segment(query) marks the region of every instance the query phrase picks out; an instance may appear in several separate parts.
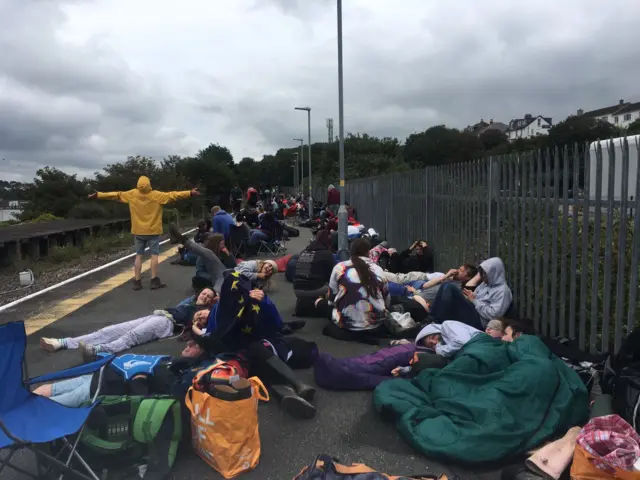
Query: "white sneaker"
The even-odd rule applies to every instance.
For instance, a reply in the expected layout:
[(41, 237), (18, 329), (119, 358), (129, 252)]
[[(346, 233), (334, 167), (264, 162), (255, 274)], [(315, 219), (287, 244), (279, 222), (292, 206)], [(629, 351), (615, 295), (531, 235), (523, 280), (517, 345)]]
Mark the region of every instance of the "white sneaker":
[(98, 351), (99, 353), (99, 348), (93, 345), (88, 344), (82, 341), (79, 344), (79, 349), (85, 363), (89, 363), (95, 361)]
[(48, 338), (42, 337), (40, 340), (40, 347), (47, 351), (54, 352), (62, 349), (63, 347), (61, 340), (52, 338)]

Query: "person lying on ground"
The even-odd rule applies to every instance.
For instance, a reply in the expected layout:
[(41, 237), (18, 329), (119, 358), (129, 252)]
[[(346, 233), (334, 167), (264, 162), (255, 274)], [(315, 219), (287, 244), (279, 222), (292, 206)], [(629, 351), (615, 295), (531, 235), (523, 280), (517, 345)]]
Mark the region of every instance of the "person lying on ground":
[(391, 255), (390, 260), (389, 270), (393, 273), (426, 272), (434, 272), (434, 261), (433, 252), (425, 240), (417, 240), (407, 249), (395, 255)]
[(368, 256), (370, 245), (366, 239), (355, 239), (351, 244), (350, 251), (351, 255), (349, 260), (337, 264), (333, 269), (329, 284), (328, 298), (320, 298), (315, 301), (316, 307), (331, 320), (324, 333), (339, 339), (356, 339), (355, 336), (361, 336), (368, 337), (383, 328), (383, 321), (387, 315), (387, 310), (390, 305), (390, 299), (387, 283), (381, 267), (372, 262)]
[(251, 280), (235, 270), (224, 280), (219, 303), (208, 311), (196, 312), (193, 322), (199, 326), (204, 340), (209, 342), (207, 349), (212, 352), (231, 352), (246, 353), (250, 361), (252, 373), (258, 376), (269, 385), (280, 398), (283, 409), (296, 417), (309, 418), (315, 416), (316, 411), (311, 402), (316, 389), (299, 380), (291, 368), (310, 368), (317, 357), (317, 347), (315, 343), (282, 334), (284, 323), (275, 305), (262, 290), (254, 288)]
[[(475, 266), (469, 264), (465, 264), (456, 269), (452, 269), (446, 274), (420, 274), (423, 275), (437, 275), (430, 280), (425, 282), (420, 280), (413, 283), (413, 285), (406, 286), (399, 296), (392, 293), (391, 300), (392, 305), (400, 305), (402, 310), (394, 309), (397, 311), (408, 312), (416, 322), (423, 322), (427, 320), (430, 304), (434, 301), (438, 291), (443, 284), (449, 283), (458, 288), (462, 288), (474, 290), (481, 279), (476, 278), (477, 270)], [(390, 292), (392, 287), (390, 282)]]
[[(180, 232), (176, 225), (172, 224), (169, 226), (170, 240), (171, 244), (182, 244), (187, 251), (197, 256), (201, 259), (201, 266), (199, 270), (196, 264), (196, 271), (208, 274), (207, 281), (200, 283), (194, 282), (194, 287), (212, 286), (215, 291), (219, 291), (223, 280), (223, 273), (227, 268), (213, 251), (203, 245), (199, 245), (192, 240), (188, 238)], [(205, 278), (196, 276), (194, 279)]]
[(441, 324), (430, 324), (423, 328), (417, 335), (415, 342), (419, 349), (416, 353), (410, 366), (400, 366), (393, 369), (391, 373), (395, 376), (414, 374), (418, 373), (426, 368), (442, 368), (455, 356), (457, 352), (463, 348), (465, 344), (475, 336), (483, 332), (463, 323), (455, 321), (446, 321)]
[(461, 290), (448, 283), (441, 286), (433, 302), (429, 307), (429, 315), (435, 322), (440, 323), (446, 320), (457, 320), (483, 331), (489, 321), (496, 318), (502, 318), (510, 307), (512, 300), (512, 294), (506, 282), (504, 265), (501, 259), (497, 257), (493, 257), (481, 262), (475, 280), (481, 282), (474, 291), (467, 289)]
[(270, 285), (270, 281), (273, 275), (278, 272), (278, 267), (275, 261), (271, 260), (250, 260), (239, 263), (235, 268), (235, 270), (249, 279), (256, 286), (260, 288), (268, 288)]
[(182, 302), (175, 307), (168, 308), (164, 310), (156, 310), (150, 315), (125, 322), (110, 325), (92, 333), (73, 338), (48, 338), (44, 337), (40, 339), (40, 346), (47, 351), (54, 352), (64, 349), (81, 349), (84, 358), (90, 358), (101, 352), (115, 354), (139, 345), (170, 337), (177, 333), (181, 334), (190, 328), (194, 313), (199, 309), (208, 308), (218, 302), (218, 296), (215, 290), (204, 288), (193, 302), (193, 296), (190, 301)]
[[(128, 381), (123, 374), (110, 367), (104, 371), (102, 383), (100, 390), (100, 395), (140, 395), (167, 394), (172, 395), (182, 400), (198, 371), (210, 365), (215, 361), (215, 357), (206, 352), (202, 339), (193, 339), (188, 341), (179, 358), (171, 359), (170, 357), (160, 362), (154, 367), (152, 372), (136, 374)], [(99, 372), (40, 386), (35, 389), (34, 393), (47, 397), (63, 405), (70, 407), (78, 407), (89, 401), (94, 395), (98, 387)]]
[(219, 206), (215, 205), (211, 210), (212, 220), (212, 229), (213, 233), (218, 233), (223, 235), (224, 239), (228, 241), (231, 231), (231, 227), (236, 225), (236, 222), (233, 216), (229, 214)]
[(142, 268), (142, 258), (148, 246), (151, 256), (151, 289), (162, 288), (166, 286), (158, 276), (158, 259), (160, 247), (159, 237), (163, 233), (162, 224), (162, 216), (163, 206), (169, 203), (201, 195), (196, 189), (185, 191), (163, 192), (152, 189), (149, 178), (141, 175), (138, 180), (136, 188), (127, 191), (109, 192), (95, 192), (87, 197), (93, 199), (118, 201), (129, 205), (131, 220), (131, 232), (134, 236), (136, 253), (134, 265), (134, 273), (133, 290), (142, 290), (141, 276)]
[[(226, 269), (230, 269), (235, 268), (236, 262), (227, 249), (223, 235), (219, 233), (211, 234), (204, 243), (203, 247), (213, 252), (222, 263)], [(209, 254), (206, 257), (189, 252), (196, 257), (196, 272), (192, 283), (195, 288), (202, 288), (213, 285), (213, 279), (207, 268), (209, 265), (207, 258), (211, 258)], [(217, 263), (215, 265), (219, 266)]]
[[(198, 257), (188, 252), (183, 246), (178, 249), (179, 259), (171, 264), (176, 264), (190, 266), (195, 266)], [(197, 225), (197, 229), (196, 233), (193, 238), (193, 241), (199, 244), (204, 243), (205, 239), (208, 237), (209, 233), (206, 220), (200, 220)]]

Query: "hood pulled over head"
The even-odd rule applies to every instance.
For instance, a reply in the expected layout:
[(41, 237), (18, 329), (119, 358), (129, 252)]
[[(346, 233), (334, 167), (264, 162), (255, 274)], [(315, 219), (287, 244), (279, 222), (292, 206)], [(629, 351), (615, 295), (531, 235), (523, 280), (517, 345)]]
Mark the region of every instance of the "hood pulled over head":
[(142, 193), (146, 193), (144, 194), (151, 192), (152, 188), (151, 185), (150, 180), (148, 177), (144, 176), (140, 176), (137, 183), (137, 189)]
[(505, 268), (503, 263), (501, 259), (497, 257), (492, 257), (482, 262), (480, 266), (486, 274), (487, 278), (487, 284), (490, 286), (494, 286), (501, 285), (506, 283), (505, 272)]

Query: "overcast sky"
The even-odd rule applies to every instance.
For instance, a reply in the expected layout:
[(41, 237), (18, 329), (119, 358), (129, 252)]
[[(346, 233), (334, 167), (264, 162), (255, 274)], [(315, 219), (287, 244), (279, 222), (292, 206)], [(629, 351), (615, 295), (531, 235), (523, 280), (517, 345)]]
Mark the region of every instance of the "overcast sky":
[[(292, 137), (306, 136), (306, 113), (292, 110), (298, 104), (312, 107), (312, 141), (327, 138), (325, 119), (333, 116), (337, 136), (336, 0), (0, 0), (0, 180), (30, 180), (39, 166), (49, 165), (86, 176), (106, 165), (136, 154), (162, 157), (171, 154), (190, 155), (212, 142), (228, 146), (236, 159), (261, 156), (294, 144)], [(506, 122), (528, 113), (552, 116), (558, 122), (579, 108), (590, 109), (613, 104), (620, 99), (640, 101), (640, 45), (637, 32), (640, 9), (639, 0), (564, 0), (560, 1), (466, 0), (344, 0), (345, 131), (401, 137), (439, 123), (462, 128), (483, 118)]]

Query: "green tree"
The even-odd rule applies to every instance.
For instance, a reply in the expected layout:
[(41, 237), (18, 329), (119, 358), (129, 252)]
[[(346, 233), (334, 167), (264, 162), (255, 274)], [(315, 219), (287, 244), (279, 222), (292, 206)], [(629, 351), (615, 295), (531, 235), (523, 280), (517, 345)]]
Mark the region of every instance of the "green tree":
[(640, 118), (638, 119), (637, 119), (628, 126), (625, 133), (628, 135), (635, 135), (640, 134)]
[(48, 213), (58, 217), (67, 217), (70, 210), (77, 204), (85, 199), (88, 192), (86, 185), (74, 175), (69, 175), (56, 168), (46, 167), (37, 171), (34, 181), (25, 191), (25, 198), (27, 202), (20, 216), (20, 221), (30, 220), (44, 214)]
[(406, 139), (403, 154), (405, 162), (412, 168), (421, 168), (426, 166), (469, 161), (481, 157), (484, 150), (483, 145), (479, 138), (472, 134), (449, 128), (444, 125), (439, 125), (430, 128), (421, 133), (411, 135)]
[(602, 120), (581, 115), (567, 117), (567, 119), (551, 127), (547, 138), (548, 146), (564, 147), (566, 145), (583, 145), (601, 139), (605, 139), (620, 136), (620, 129), (614, 125)]
[(509, 141), (507, 135), (500, 131), (496, 129), (489, 129), (482, 133), (479, 137), (479, 139), (483, 146), (486, 151), (494, 150), (500, 147), (509, 145)]

